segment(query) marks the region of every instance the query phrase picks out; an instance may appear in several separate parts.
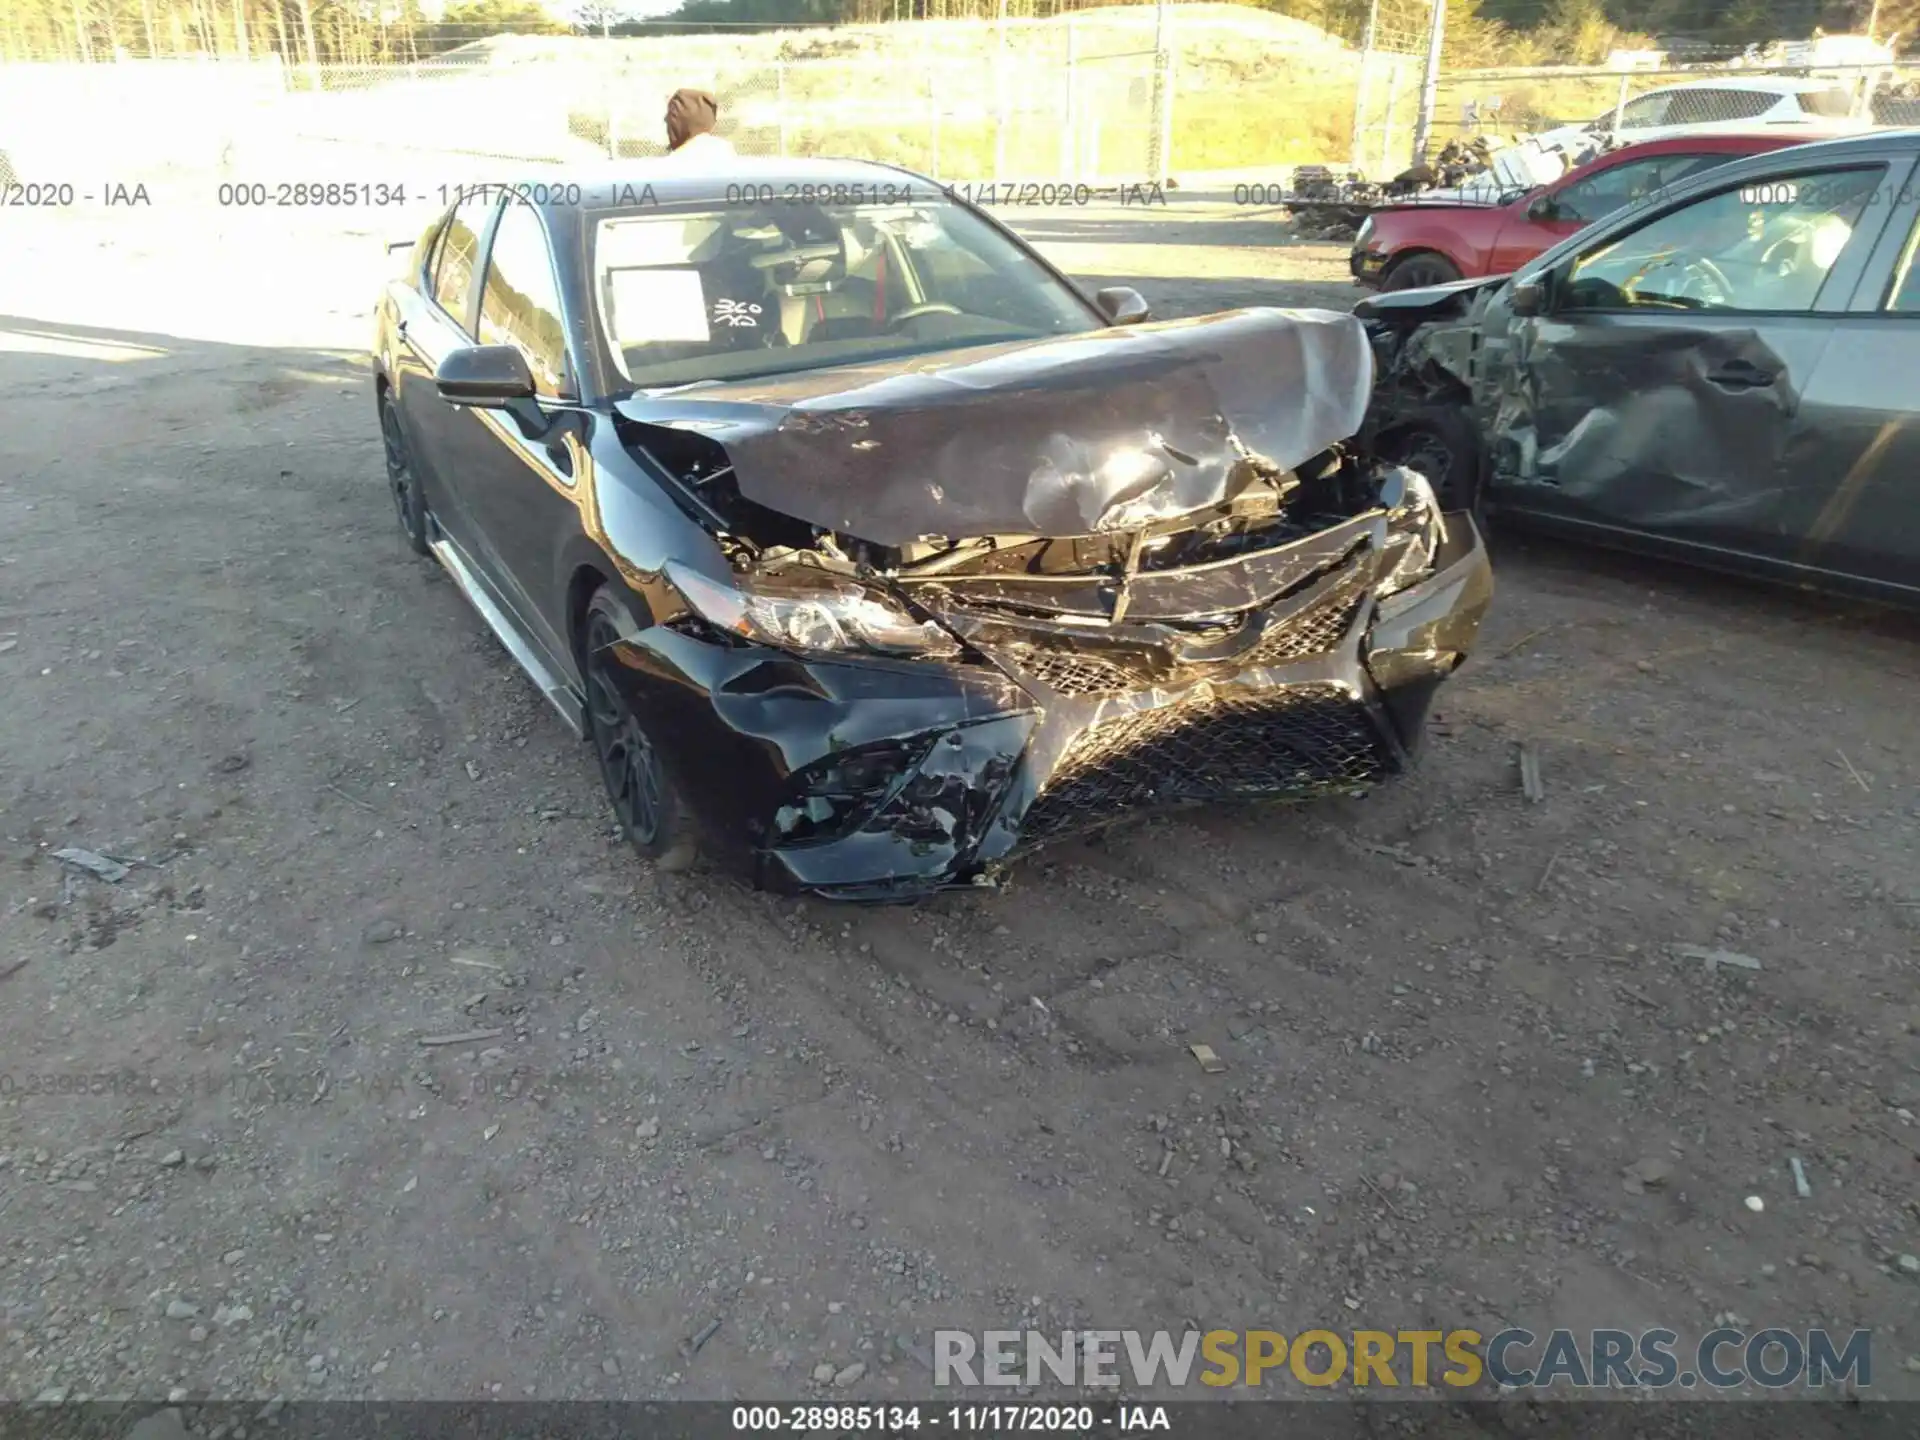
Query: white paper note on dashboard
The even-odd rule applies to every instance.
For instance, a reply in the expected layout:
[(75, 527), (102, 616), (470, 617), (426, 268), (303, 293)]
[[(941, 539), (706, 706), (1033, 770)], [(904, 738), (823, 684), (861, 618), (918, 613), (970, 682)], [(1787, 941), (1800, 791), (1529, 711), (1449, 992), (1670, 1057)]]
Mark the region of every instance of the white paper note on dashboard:
[(617, 347), (624, 349), (646, 344), (669, 342), (705, 342), (712, 339), (701, 273), (693, 268), (614, 269), (608, 276), (611, 327)]

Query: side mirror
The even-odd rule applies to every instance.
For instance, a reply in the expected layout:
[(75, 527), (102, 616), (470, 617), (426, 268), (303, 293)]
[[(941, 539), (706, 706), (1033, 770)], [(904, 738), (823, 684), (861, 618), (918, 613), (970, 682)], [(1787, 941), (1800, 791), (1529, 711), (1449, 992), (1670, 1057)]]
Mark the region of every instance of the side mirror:
[(1545, 308), (1546, 286), (1538, 280), (1515, 282), (1509, 297), (1509, 307), (1513, 315), (1524, 318), (1540, 315)]
[(462, 347), (447, 354), (436, 372), (436, 384), (440, 396), (451, 404), (484, 408), (503, 408), (518, 400), (531, 400), (535, 393), (535, 383), (524, 356), (517, 348), (507, 345)]
[(1145, 299), (1135, 290), (1129, 287), (1109, 287), (1098, 291), (1094, 297), (1096, 306), (1114, 326), (1137, 324), (1150, 319), (1150, 309)]
[(1537, 195), (1529, 204), (1526, 211), (1526, 217), (1529, 221), (1538, 222), (1552, 221), (1556, 216), (1559, 209), (1552, 193)]
[(439, 396), (452, 405), (473, 408), (506, 410), (525, 439), (536, 442), (549, 433), (553, 422), (536, 401), (536, 385), (523, 353), (510, 345), (462, 347), (446, 355), (435, 374)]

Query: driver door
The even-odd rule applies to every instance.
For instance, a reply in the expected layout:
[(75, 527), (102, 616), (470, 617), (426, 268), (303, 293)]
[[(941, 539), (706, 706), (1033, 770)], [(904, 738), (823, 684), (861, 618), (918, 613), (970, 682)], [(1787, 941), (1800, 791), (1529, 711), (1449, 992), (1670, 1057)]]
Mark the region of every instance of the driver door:
[(1505, 506), (1586, 528), (1636, 533), (1694, 547), (1780, 557), (1794, 551), (1787, 465), (1801, 432), (1800, 397), (1829, 343), (1887, 213), (1884, 162), (1816, 170), (1787, 167), (1685, 200), (1623, 230), (1610, 228), (1547, 275), (1544, 313), (1513, 322), (1512, 369), (1494, 426), (1497, 485)]

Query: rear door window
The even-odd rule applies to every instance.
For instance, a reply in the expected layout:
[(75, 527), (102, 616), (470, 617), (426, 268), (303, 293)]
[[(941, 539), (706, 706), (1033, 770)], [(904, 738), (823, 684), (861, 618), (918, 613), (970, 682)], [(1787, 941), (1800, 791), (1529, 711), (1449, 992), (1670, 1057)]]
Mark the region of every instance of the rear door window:
[(1759, 117), (1778, 104), (1780, 97), (1770, 92), (1709, 87), (1675, 93), (1666, 123), (1672, 125), (1693, 125), (1735, 121)]
[(1668, 123), (1666, 118), (1673, 98), (1672, 92), (1656, 92), (1630, 101), (1621, 110), (1620, 123), (1623, 128), (1640, 128), (1655, 127)]
[(1813, 116), (1830, 119), (1841, 119), (1851, 117), (1854, 109), (1854, 97), (1851, 91), (1843, 86), (1803, 93), (1797, 97), (1802, 111)]

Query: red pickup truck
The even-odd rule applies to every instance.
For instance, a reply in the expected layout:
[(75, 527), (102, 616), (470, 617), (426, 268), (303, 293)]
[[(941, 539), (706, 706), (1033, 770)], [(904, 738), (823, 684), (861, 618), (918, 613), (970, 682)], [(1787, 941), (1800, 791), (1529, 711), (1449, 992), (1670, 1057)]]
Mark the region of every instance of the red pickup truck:
[(1349, 267), (1357, 283), (1370, 289), (1397, 290), (1510, 273), (1570, 234), (1649, 193), (1706, 168), (1739, 158), (1828, 137), (1797, 127), (1792, 132), (1712, 133), (1664, 138), (1621, 147), (1572, 170), (1550, 184), (1501, 203), (1419, 198), (1371, 210), (1355, 237)]

